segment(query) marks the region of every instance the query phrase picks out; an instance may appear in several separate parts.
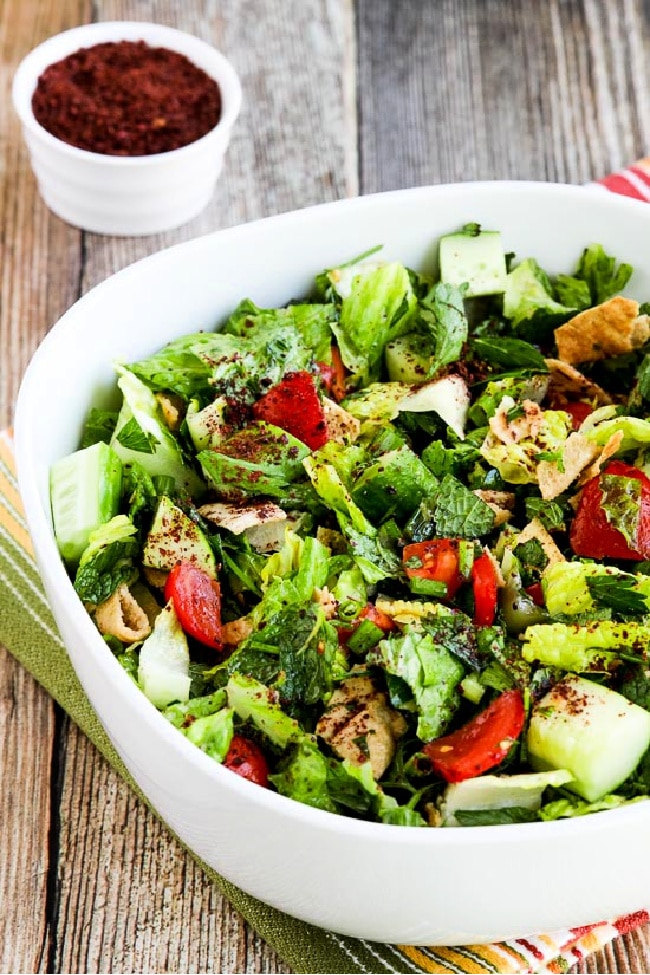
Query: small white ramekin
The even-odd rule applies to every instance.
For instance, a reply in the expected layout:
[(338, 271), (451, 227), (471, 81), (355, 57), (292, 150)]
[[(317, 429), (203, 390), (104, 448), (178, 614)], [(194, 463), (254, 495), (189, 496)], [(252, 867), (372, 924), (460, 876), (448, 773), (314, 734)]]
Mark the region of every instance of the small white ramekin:
[[(197, 37), (164, 25), (145, 22), (104, 22), (83, 25), (53, 36), (31, 51), (20, 64), (14, 77), (12, 95), (41, 195), (50, 209), (65, 221), (84, 230), (113, 235), (146, 235), (174, 228), (188, 221), (203, 210), (213, 195), (233, 126), (241, 107), (242, 95), (240, 81), (231, 63), (217, 50)], [(222, 109), (220, 121), (209, 133), (189, 145), (164, 153), (130, 157), (107, 155), (76, 148), (51, 135), (34, 118), (31, 102), (39, 77), (47, 66), (80, 49), (101, 43), (121, 40), (142, 40), (152, 46), (168, 48), (184, 55), (216, 81), (221, 91)]]

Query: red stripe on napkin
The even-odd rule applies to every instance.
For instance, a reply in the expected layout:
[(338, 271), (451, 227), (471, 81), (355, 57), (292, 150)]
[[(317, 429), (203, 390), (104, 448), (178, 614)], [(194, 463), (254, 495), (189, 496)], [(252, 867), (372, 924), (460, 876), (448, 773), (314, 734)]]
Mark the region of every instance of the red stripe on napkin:
[(612, 192), (645, 202), (650, 202), (650, 158), (644, 158), (623, 170), (604, 177), (596, 182), (597, 184)]

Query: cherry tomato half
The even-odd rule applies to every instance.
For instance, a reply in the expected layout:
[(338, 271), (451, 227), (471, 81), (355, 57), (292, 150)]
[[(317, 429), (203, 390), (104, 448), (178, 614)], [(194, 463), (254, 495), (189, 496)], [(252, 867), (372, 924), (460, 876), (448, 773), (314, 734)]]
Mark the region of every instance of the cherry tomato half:
[(165, 601), (171, 600), (183, 631), (204, 644), (218, 650), (222, 650), (221, 596), (219, 583), (213, 579), (201, 568), (188, 561), (181, 561), (171, 570), (167, 578), (164, 590)]
[(261, 749), (256, 743), (241, 735), (234, 735), (223, 763), (225, 767), (248, 780), (263, 787), (268, 787), (268, 765), (265, 757)]
[(566, 412), (571, 416), (572, 422), (572, 430), (577, 431), (585, 419), (592, 413), (594, 408), (588, 403), (580, 401), (574, 401), (563, 405), (559, 408)]

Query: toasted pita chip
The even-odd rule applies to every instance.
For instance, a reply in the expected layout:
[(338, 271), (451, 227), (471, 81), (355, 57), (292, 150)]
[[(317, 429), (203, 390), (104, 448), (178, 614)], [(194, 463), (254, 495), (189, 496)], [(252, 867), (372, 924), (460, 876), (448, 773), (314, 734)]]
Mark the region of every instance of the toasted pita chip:
[(599, 474), (602, 470), (607, 461), (617, 453), (624, 438), (624, 434), (621, 429), (611, 436), (602, 449), (601, 453), (594, 462), (584, 469), (577, 483), (578, 488), (583, 486), (586, 482)]
[(644, 343), (643, 335), (647, 326), (639, 323), (639, 303), (619, 295), (593, 308), (583, 311), (558, 328), (554, 333), (560, 359), (570, 364), (594, 361), (626, 353)]
[(151, 628), (147, 615), (125, 584), (121, 584), (109, 599), (102, 603), (97, 608), (95, 618), (98, 629), (102, 634), (114, 636), (126, 643), (132, 643), (142, 640), (150, 634)]
[(599, 455), (601, 448), (590, 441), (577, 431), (570, 434), (565, 443), (562, 455), (562, 471), (557, 463), (545, 460), (540, 461), (537, 468), (537, 475), (541, 495), (544, 500), (551, 500), (560, 494), (577, 478), (581, 471)]
[(597, 384), (585, 376), (573, 366), (566, 362), (559, 359), (546, 359), (546, 364), (549, 370), (547, 396), (556, 408), (564, 403), (576, 400), (587, 400), (596, 406), (608, 405), (612, 403), (612, 397)]
[(650, 337), (650, 316), (646, 315), (639, 315), (632, 324), (632, 334), (631, 339), (634, 348), (638, 348), (645, 344)]
[(494, 415), (488, 421), (491, 432), (502, 442), (506, 444), (516, 443), (525, 438), (537, 439), (543, 419), (543, 413), (540, 407), (536, 402), (524, 399), (520, 405), (523, 410), (523, 415), (519, 416), (512, 420), (508, 420), (508, 414), (516, 405), (512, 397), (504, 396)]
[(523, 531), (517, 535), (513, 543), (513, 547), (534, 539), (539, 542), (550, 563), (564, 561), (566, 560), (550, 534), (540, 521), (536, 518), (533, 518)]
[(360, 421), (332, 399), (323, 398), (323, 407), (328, 436), (330, 440), (342, 443), (357, 440), (361, 427)]

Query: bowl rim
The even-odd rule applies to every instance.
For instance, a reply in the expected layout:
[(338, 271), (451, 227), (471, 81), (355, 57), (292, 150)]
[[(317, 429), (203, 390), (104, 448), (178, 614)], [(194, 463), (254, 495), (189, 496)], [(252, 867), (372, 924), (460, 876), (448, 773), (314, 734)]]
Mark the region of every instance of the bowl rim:
[[(25, 129), (52, 149), (73, 159), (89, 162), (99, 166), (111, 166), (124, 169), (137, 168), (190, 155), (223, 134), (228, 134), (240, 113), (243, 97), (241, 82), (234, 65), (219, 49), (196, 35), (165, 24), (149, 21), (123, 20), (119, 21), (98, 21), (79, 25), (50, 36), (28, 52), (20, 62), (14, 74), (11, 91), (14, 109)], [(192, 56), (176, 47), (179, 42), (202, 51), (216, 63), (217, 70), (202, 69), (219, 85), (223, 110), (217, 124), (201, 137), (188, 144), (166, 152), (131, 156), (115, 155), (90, 151), (70, 144), (52, 134), (37, 121), (31, 107), (32, 95), (39, 77), (46, 66), (57, 62), (79, 49), (114, 40), (139, 40), (165, 47), (165, 38), (171, 50), (177, 51), (192, 61)], [(51, 50), (57, 52), (44, 64), (40, 59)], [(64, 41), (70, 49), (64, 53), (57, 48)]]
[(603, 206), (633, 212), (650, 227), (650, 206), (645, 211), (640, 202), (597, 188), (529, 180), (478, 180), (459, 183), (437, 184), (380, 192), (317, 204), (242, 223), (165, 247), (115, 272), (89, 290), (63, 313), (39, 344), (26, 369), (19, 387), (14, 420), (15, 444), (19, 489), (38, 556), (47, 560), (64, 609), (109, 679), (118, 684), (125, 700), (134, 709), (143, 725), (204, 775), (229, 791), (240, 792), (256, 807), (321, 830), (345, 833), (354, 838), (375, 839), (399, 848), (417, 843), (425, 848), (442, 846), (479, 846), (488, 842), (516, 846), (538, 839), (570, 841), (573, 837), (596, 836), (615, 827), (623, 828), (650, 815), (649, 799), (592, 814), (552, 821), (443, 829), (394, 828), (391, 824), (365, 821), (319, 809), (261, 787), (229, 772), (203, 752), (171, 725), (145, 696), (106, 647), (76, 593), (62, 561), (39, 492), (29, 433), (37, 414), (32, 389), (38, 387), (38, 374), (50, 348), (64, 331), (75, 328), (78, 315), (101, 299), (115, 278), (123, 280), (139, 271), (140, 266), (173, 261), (180, 249), (188, 253), (210, 246), (211, 240), (254, 233), (259, 225), (277, 226), (288, 223), (308, 224), (314, 215), (369, 208), (379, 199), (429, 198), (469, 190), (505, 192), (524, 197), (532, 192), (574, 199), (596, 192)]

